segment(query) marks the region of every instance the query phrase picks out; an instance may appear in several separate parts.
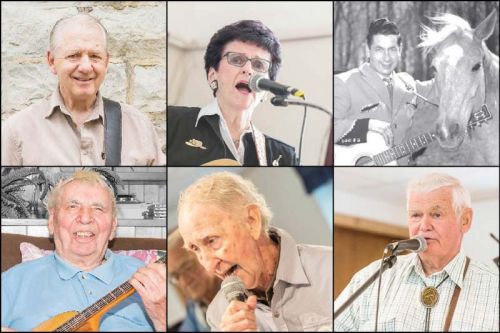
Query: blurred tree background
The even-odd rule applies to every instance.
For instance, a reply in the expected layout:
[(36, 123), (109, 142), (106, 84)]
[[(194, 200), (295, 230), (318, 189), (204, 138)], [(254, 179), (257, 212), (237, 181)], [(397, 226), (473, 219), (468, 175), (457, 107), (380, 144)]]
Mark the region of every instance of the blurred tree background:
[[(364, 2), (352, 1), (334, 1), (334, 73), (343, 72), (360, 66), (367, 58), (365, 47), (369, 24), (376, 19), (385, 17), (397, 24), (403, 40), (403, 47), (401, 61), (396, 71), (402, 71), (410, 73), (415, 79), (426, 80), (431, 78), (430, 67), (430, 59), (424, 59), (421, 49), (416, 47), (420, 42), (419, 36), (422, 31), (421, 25), (433, 26), (428, 18), (441, 14), (448, 13), (456, 15), (468, 21), (473, 29), (495, 9), (500, 18), (499, 1), (399, 1), (395, 2), (387, 1), (368, 1)], [(499, 55), (499, 27), (498, 22), (494, 33), (486, 42), (489, 49), (496, 54)]]

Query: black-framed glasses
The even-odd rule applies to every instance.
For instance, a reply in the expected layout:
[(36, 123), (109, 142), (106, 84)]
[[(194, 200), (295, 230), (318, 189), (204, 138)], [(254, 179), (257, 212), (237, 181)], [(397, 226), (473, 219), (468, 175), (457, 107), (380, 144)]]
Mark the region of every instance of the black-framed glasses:
[(271, 62), (267, 60), (259, 58), (248, 58), (243, 54), (235, 52), (228, 52), (223, 55), (223, 57), (226, 57), (229, 64), (239, 67), (243, 67), (249, 60), (251, 63), (252, 69), (258, 72), (263, 73), (268, 73), (271, 63)]

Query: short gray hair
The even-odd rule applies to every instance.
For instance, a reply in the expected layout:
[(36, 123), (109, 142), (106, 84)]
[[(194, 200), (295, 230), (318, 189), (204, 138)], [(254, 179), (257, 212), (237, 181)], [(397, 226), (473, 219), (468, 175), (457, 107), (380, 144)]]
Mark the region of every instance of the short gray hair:
[(49, 44), (49, 48), (52, 53), (54, 53), (56, 47), (55, 43), (56, 35), (60, 27), (72, 20), (83, 21), (87, 23), (92, 23), (100, 26), (104, 33), (105, 37), (105, 44), (106, 42), (105, 49), (108, 53), (108, 33), (106, 29), (100, 21), (100, 20), (86, 13), (78, 13), (78, 14), (70, 16), (65, 17), (58, 20), (54, 25), (50, 33)]
[(178, 208), (179, 215), (185, 205), (192, 203), (202, 203), (213, 204), (227, 211), (235, 212), (236, 208), (245, 206), (251, 204), (257, 205), (261, 214), (262, 224), (263, 230), (267, 232), (269, 227), (269, 223), (273, 215), (262, 194), (260, 194), (254, 184), (250, 181), (245, 179), (239, 175), (229, 172), (218, 172), (201, 178), (182, 192), (179, 199)]
[(117, 215), (117, 207), (116, 202), (115, 195), (113, 190), (100, 173), (94, 171), (86, 170), (79, 170), (74, 173), (71, 177), (65, 179), (61, 179), (57, 185), (52, 189), (48, 196), (47, 204), (47, 208), (49, 212), (55, 208), (59, 205), (60, 196), (64, 187), (69, 183), (74, 181), (81, 182), (89, 184), (98, 184), (104, 187), (108, 193), (110, 197), (112, 205), (112, 215), (115, 219)]
[[(465, 208), (471, 208), (471, 198), (469, 193), (462, 185), (459, 180), (446, 174), (438, 173), (429, 173), (420, 178), (410, 181), (407, 188), (407, 201), (409, 198), (410, 192), (418, 192), (427, 193), (443, 187), (451, 187), (452, 193), (452, 206), (458, 218)], [(408, 201), (407, 206), (408, 208)]]

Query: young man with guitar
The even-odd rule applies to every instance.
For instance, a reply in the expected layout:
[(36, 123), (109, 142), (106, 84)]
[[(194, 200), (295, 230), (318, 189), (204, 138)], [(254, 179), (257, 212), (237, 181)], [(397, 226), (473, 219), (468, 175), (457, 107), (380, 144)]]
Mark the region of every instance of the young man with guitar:
[[(425, 97), (432, 99), (436, 94), (433, 88), (433, 81), (420, 82), (415, 80), (407, 73), (396, 73), (395, 70), (401, 58), (402, 40), (397, 26), (392, 22), (384, 18), (371, 23), (367, 38), (367, 52), (369, 56), (369, 62), (363, 64), (358, 68), (334, 76), (334, 140), (336, 144), (334, 161), (337, 166), (339, 161), (347, 156), (340, 156), (336, 148), (342, 146), (355, 149), (358, 144), (366, 143), (370, 144), (371, 139), (381, 141), (380, 146), (373, 142), (370, 153), (375, 154), (383, 151), (401, 143), (405, 138), (411, 125), (413, 116), (418, 103), (422, 103)], [(408, 159), (400, 159), (397, 164), (404, 165), (408, 163)], [(416, 92), (424, 98), (417, 98)], [(342, 155), (349, 154), (343, 150)], [(341, 163), (345, 165), (350, 163)]]
[(56, 251), (50, 255), (17, 265), (2, 274), (2, 308), (2, 331), (10, 329), (25, 331), (154, 331), (166, 331), (166, 274), (165, 257), (144, 267), (143, 262), (134, 258), (115, 254), (108, 249), (108, 242), (114, 238), (117, 222), (117, 211), (113, 191), (99, 173), (84, 170), (76, 172), (71, 178), (61, 181), (52, 191), (48, 200), (49, 219), (48, 223), (49, 231), (53, 235)]

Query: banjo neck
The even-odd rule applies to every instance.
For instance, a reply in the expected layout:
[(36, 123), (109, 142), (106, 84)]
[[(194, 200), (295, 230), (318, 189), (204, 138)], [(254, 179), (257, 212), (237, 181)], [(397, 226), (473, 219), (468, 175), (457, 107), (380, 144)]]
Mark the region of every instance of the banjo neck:
[[(127, 281), (126, 281), (91, 305), (55, 329), (55, 331), (60, 331), (64, 332), (75, 331), (92, 318), (96, 317), (100, 317), (110, 309), (131, 295), (136, 291), (134, 287)], [(166, 263), (166, 255), (165, 255), (154, 263)]]

